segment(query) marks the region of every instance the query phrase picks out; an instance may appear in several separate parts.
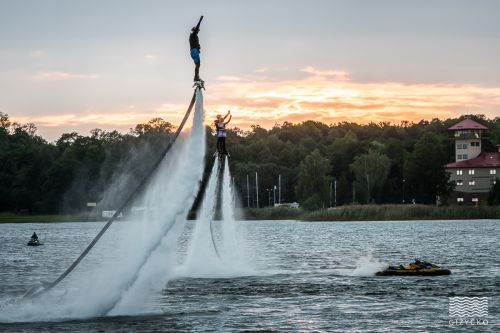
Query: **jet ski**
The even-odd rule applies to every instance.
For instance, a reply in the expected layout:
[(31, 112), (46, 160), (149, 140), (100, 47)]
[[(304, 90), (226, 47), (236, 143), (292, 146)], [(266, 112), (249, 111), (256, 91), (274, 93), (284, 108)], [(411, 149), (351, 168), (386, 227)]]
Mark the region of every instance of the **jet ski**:
[(29, 246), (38, 246), (43, 244), (41, 243), (40, 243), (38, 239), (33, 239), (33, 238), (26, 244)]
[(392, 266), (388, 266), (385, 270), (377, 272), (375, 275), (380, 276), (431, 276), (450, 275), (451, 271), (448, 269), (442, 268), (437, 265), (425, 261), (421, 261), (417, 258), (414, 262), (406, 265)]

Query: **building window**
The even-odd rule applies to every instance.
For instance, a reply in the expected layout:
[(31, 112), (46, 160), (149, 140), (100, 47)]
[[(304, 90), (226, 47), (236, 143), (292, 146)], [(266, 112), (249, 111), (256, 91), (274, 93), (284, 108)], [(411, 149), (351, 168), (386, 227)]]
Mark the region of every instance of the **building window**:
[(463, 202), (463, 197), (457, 197), (457, 202)]
[(462, 155), (460, 153), (457, 157), (458, 160), (461, 160), (462, 159)]
[(496, 169), (490, 169), (490, 175), (496, 175)]
[(471, 142), (470, 145), (472, 147), (479, 147), (480, 146), (480, 142)]
[(468, 159), (468, 154), (464, 154), (463, 157), (464, 160)]
[(475, 170), (474, 169), (470, 169), (469, 171), (469, 175), (474, 175), (475, 174)]
[(458, 175), (462, 175), (463, 173), (463, 171), (461, 170), (456, 170), (456, 174)]
[(462, 149), (462, 144), (457, 144), (457, 149)]
[(462, 148), (465, 149), (467, 149), (467, 144), (463, 144)]
[(475, 180), (471, 180), (470, 182), (469, 180), (469, 184), (468, 182), (469, 186), (475, 186)]
[(479, 201), (478, 198), (472, 198), (472, 202), (476, 202), (477, 203)]
[(463, 180), (457, 180), (456, 183), (457, 186), (462, 186), (463, 184)]

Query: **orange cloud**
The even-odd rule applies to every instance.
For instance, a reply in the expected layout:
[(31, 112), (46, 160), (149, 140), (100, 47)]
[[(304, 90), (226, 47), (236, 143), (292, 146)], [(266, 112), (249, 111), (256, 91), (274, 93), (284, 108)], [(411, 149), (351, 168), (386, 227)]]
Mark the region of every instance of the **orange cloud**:
[(50, 72), (39, 72), (31, 77), (30, 76), (31, 80), (40, 81), (59, 81), (63, 80), (82, 79), (96, 79), (100, 77), (97, 75), (80, 74), (58, 71), (54, 71)]
[[(471, 84), (407, 84), (395, 82), (364, 83), (351, 81), (347, 72), (341, 71), (319, 70), (309, 66), (300, 71), (309, 75), (299, 79), (278, 80), (269, 79), (271, 73), (266, 69), (256, 72), (266, 72), (266, 78), (256, 76), (246, 77), (220, 76), (216, 82), (207, 82), (207, 90), (205, 96), (206, 121), (209, 125), (216, 114), (223, 113), (230, 109), (234, 115), (230, 125), (246, 129), (255, 124), (270, 128), (277, 123), (313, 120), (331, 123), (350, 121), (361, 123), (387, 121), (398, 123), (404, 120), (415, 121), (425, 119), (453, 117), (465, 113), (480, 113), (492, 117), (498, 116), (500, 108), (500, 87), (487, 87)], [(117, 107), (113, 110), (89, 111), (60, 115), (46, 115), (38, 117), (12, 117), (17, 122), (33, 122), (41, 129), (45, 127), (61, 127), (61, 132), (68, 131), (67, 127), (89, 126), (105, 128), (115, 127), (128, 128), (155, 117), (160, 117), (175, 124), (179, 123), (188, 105), (181, 104), (165, 103), (159, 106), (141, 105)], [(72, 74), (60, 74), (55, 73), (42, 75), (42, 78), (70, 78)]]
[(227, 109), (233, 110), (233, 124), (245, 128), (253, 124), (267, 124), (286, 121), (316, 120), (331, 123), (348, 120), (363, 123), (384, 121), (399, 122), (403, 120), (417, 121), (422, 119), (443, 118), (455, 116), (464, 113), (481, 113), (492, 117), (497, 115), (500, 108), (500, 87), (486, 87), (469, 84), (407, 84), (395, 82), (365, 83), (351, 81), (345, 71), (330, 71), (318, 70), (312, 67), (307, 67), (301, 71), (311, 75), (302, 79), (275, 81), (242, 78), (237, 84), (224, 82), (219, 82), (207, 92), (206, 103), (209, 116)]
[(307, 66), (301, 70), (302, 72), (314, 75), (315, 76), (326, 76), (335, 77), (336, 80), (343, 80), (345, 81), (349, 79), (349, 73), (345, 71), (326, 70), (322, 70), (316, 69), (317, 68), (311, 66)]
[(161, 115), (161, 113), (142, 113), (122, 111), (122, 112), (90, 113), (78, 113), (55, 115), (49, 115), (33, 117), (12, 117), (13, 120), (19, 123), (33, 122), (38, 127), (73, 127), (83, 125), (92, 125), (96, 127), (103, 125), (130, 126), (137, 124)]

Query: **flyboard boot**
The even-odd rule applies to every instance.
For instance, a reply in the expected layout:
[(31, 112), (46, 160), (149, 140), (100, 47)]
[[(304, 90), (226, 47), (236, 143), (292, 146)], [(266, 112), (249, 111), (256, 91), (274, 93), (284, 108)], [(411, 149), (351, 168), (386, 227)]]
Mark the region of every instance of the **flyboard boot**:
[(203, 89), (204, 90), (205, 90), (204, 83), (204, 82), (201, 78), (197, 77), (196, 78), (195, 76), (194, 81), (193, 87), (198, 87)]

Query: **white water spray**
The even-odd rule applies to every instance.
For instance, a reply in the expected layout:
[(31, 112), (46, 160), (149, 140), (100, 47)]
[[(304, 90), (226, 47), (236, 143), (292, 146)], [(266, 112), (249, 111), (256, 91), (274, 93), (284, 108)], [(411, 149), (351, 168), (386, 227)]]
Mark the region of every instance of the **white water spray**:
[(216, 274), (221, 268), (217, 253), (217, 239), (212, 238), (212, 226), (215, 210), (217, 194), (217, 187), (219, 160), (216, 159), (213, 166), (199, 214), (190, 242), (190, 245), (184, 265), (179, 268), (178, 274), (183, 275), (190, 276), (200, 271), (210, 274)]
[[(141, 199), (135, 201), (133, 205), (144, 207), (145, 213), (141, 221), (120, 223), (112, 226), (100, 242), (108, 244), (99, 244), (94, 251), (103, 251), (102, 246), (115, 253), (116, 257), (105, 260), (93, 271), (83, 271), (80, 266), (64, 284), (68, 292), (62, 296), (58, 288), (46, 294), (44, 298), (15, 305), (3, 311), (0, 315), (0, 321), (26, 321), (56, 319), (93, 317), (114, 313), (129, 312), (141, 307), (150, 295), (162, 289), (168, 278), (167, 260), (165, 254), (168, 250), (169, 232), (176, 222), (184, 219), (197, 192), (204, 168), (205, 140), (203, 96), (198, 88), (192, 129), (186, 140), (176, 142), (170, 155), (164, 159), (148, 185)], [(136, 301), (134, 309), (129, 306)], [(135, 298), (141, 294), (141, 299)]]
[(222, 183), (222, 206), (223, 216), (222, 231), (224, 242), (224, 246), (223, 250), (225, 258), (230, 262), (233, 269), (243, 271), (247, 271), (250, 264), (247, 259), (247, 248), (241, 233), (238, 227), (238, 223), (235, 219), (235, 212), (234, 191), (230, 173), (228, 160), (226, 158)]
[(363, 277), (374, 276), (376, 272), (383, 270), (387, 267), (387, 263), (382, 262), (375, 258), (373, 256), (370, 252), (369, 254), (361, 257), (357, 261), (355, 270), (350, 274), (353, 276), (358, 276)]
[[(159, 277), (154, 271), (164, 272), (165, 262), (157, 266), (158, 260), (162, 257), (159, 253), (163, 253), (168, 247), (162, 246), (162, 240), (167, 237), (175, 222), (185, 218), (198, 189), (204, 167), (203, 161), (205, 153), (205, 133), (203, 123), (204, 118), (203, 109), (203, 97), (201, 91), (197, 90), (195, 111), (193, 119), (193, 126), (184, 146), (171, 160), (170, 165), (161, 166), (158, 174), (150, 185), (142, 202), (147, 209), (147, 213), (142, 221), (143, 241), (136, 255), (126, 257), (123, 261), (128, 267), (122, 271), (114, 269), (105, 273), (111, 273), (113, 284), (110, 288), (105, 285), (91, 290), (107, 289), (106, 303), (99, 300), (97, 308), (95, 302), (89, 302), (87, 309), (90, 315), (100, 315), (110, 313), (121, 301), (126, 299), (129, 292), (136, 295), (142, 291), (153, 292), (139, 288), (154, 276)], [(152, 284), (146, 284), (150, 286), (158, 286), (167, 281), (156, 281)], [(143, 268), (149, 274), (142, 272)], [(102, 290), (98, 293), (102, 295)]]
[[(233, 277), (255, 274), (254, 270), (247, 260), (243, 239), (238, 231), (237, 224), (234, 218), (234, 197), (230, 180), (231, 178), (227, 159), (223, 162), (216, 158), (210, 177), (200, 213), (196, 223), (185, 263), (177, 271), (178, 276), (206, 278)], [(222, 203), (222, 221), (214, 221), (214, 217), (217, 203), (217, 191), (221, 191)], [(222, 166), (225, 170), (221, 175), (219, 171)], [(216, 186), (220, 183), (221, 187)]]

